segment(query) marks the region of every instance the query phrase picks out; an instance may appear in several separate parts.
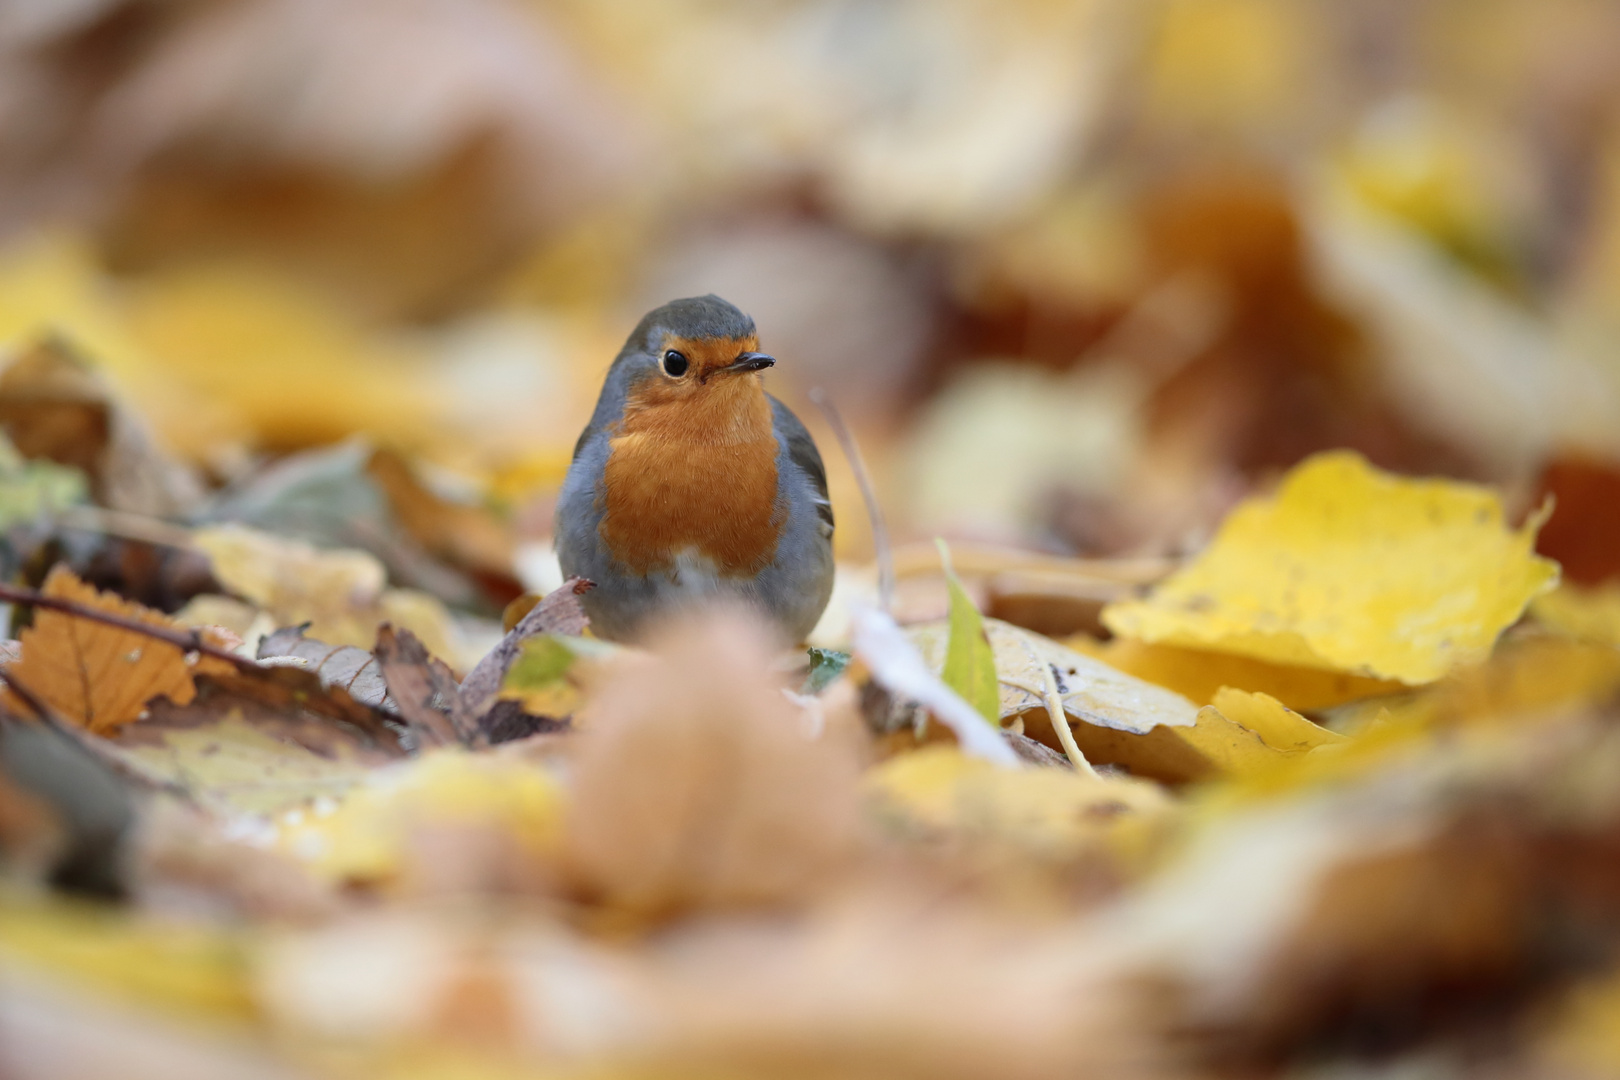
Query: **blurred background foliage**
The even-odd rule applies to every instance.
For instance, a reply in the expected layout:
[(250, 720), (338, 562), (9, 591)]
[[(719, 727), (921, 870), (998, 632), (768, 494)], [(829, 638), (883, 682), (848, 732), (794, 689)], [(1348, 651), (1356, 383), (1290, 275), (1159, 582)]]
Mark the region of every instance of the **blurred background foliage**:
[[(1092, 555), (1177, 554), (1200, 542), (1235, 498), (1316, 449), (1349, 445), (1386, 468), (1495, 481), (1526, 505), (1563, 482), (1566, 509), (1620, 486), (1620, 99), (1620, 5), (1597, 0), (620, 0), (10, 0), (0, 7), (0, 342), (15, 356), (49, 337), (100, 368), (170, 450), (222, 485), (277, 456), (362, 433), (451, 486), (513, 513), (524, 536), (544, 539), (553, 494), (608, 362), (640, 312), (671, 297), (717, 291), (752, 313), (781, 364), (772, 386), (812, 423), (830, 460), (845, 558), (867, 558), (871, 542), (850, 475), (803, 394), (824, 386), (857, 429), (902, 539), (940, 533)], [(1599, 581), (1620, 569), (1620, 557), (1555, 551), (1576, 577)]]

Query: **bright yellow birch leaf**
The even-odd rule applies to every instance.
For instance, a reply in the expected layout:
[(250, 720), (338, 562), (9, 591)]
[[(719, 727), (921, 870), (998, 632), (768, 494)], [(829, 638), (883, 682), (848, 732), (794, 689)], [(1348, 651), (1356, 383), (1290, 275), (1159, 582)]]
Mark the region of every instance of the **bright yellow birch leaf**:
[(1123, 672), (1174, 691), (1200, 705), (1211, 704), (1223, 686), (1270, 695), (1295, 711), (1326, 709), (1360, 699), (1396, 693), (1406, 689), (1402, 683), (1313, 668), (1277, 664), (1228, 653), (1115, 638), (1102, 643), (1084, 634), (1064, 641), (1069, 648), (1100, 660)]
[(1556, 589), (1537, 598), (1531, 605), (1531, 615), (1543, 625), (1560, 634), (1581, 640), (1620, 647), (1620, 582), (1609, 582), (1597, 587), (1582, 587), (1566, 581)]
[(1506, 528), (1499, 496), (1481, 487), (1451, 481), (1402, 478), (1376, 470), (1351, 451), (1316, 454), (1290, 472), (1273, 497), (1250, 499), (1231, 513), (1202, 555), (1156, 587), (1147, 598), (1109, 605), (1102, 620), (1115, 634), (1135, 640), (1223, 651), (1277, 663), (1340, 671), (1415, 684), (1430, 683), (1458, 665), (1481, 660), (1532, 599), (1557, 583), (1559, 566), (1533, 552), (1539, 517), (1517, 530)]
[(1205, 758), (1214, 771), (1227, 775), (1244, 776), (1275, 768), (1280, 762), (1299, 757), (1321, 746), (1348, 741), (1345, 737), (1316, 725), (1268, 695), (1223, 687), (1215, 696), (1214, 703), (1199, 711), (1197, 723), (1190, 729), (1175, 729), (1175, 735)]
[(1087, 758), (1096, 763), (1123, 765), (1135, 774), (1174, 784), (1220, 777), (1246, 777), (1275, 772), (1280, 765), (1300, 758), (1318, 747), (1347, 741), (1344, 737), (1317, 726), (1267, 695), (1226, 688), (1215, 695), (1215, 704), (1200, 709), (1192, 726), (1161, 726), (1139, 733), (1080, 725), (1075, 728), (1075, 738)]
[(936, 540), (949, 593), (949, 635), (941, 679), (995, 726), (1000, 726), (1002, 714), (995, 659), (981, 616), (954, 573), (944, 540)]
[(1227, 687), (1216, 694), (1211, 706), (1229, 720), (1256, 734), (1271, 748), (1289, 754), (1305, 753), (1322, 746), (1346, 741), (1345, 736), (1321, 727), (1288, 708), (1275, 698), (1263, 693), (1253, 693)]
[(1239, 795), (1267, 797), (1389, 769), (1392, 763), (1443, 743), (1451, 754), (1464, 754), (1464, 747), (1488, 745), (1515, 729), (1551, 726), (1620, 695), (1620, 649), (1546, 634), (1516, 634), (1501, 643), (1485, 663), (1455, 671), (1435, 683), (1397, 696), (1349, 705), (1340, 719), (1353, 737), (1330, 748), (1331, 752), (1303, 754), (1292, 769), (1240, 774), (1259, 779)]

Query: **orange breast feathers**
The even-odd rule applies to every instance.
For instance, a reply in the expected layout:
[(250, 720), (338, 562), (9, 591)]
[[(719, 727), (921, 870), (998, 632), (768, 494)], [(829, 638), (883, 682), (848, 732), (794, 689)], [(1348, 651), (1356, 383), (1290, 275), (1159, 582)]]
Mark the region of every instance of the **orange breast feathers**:
[(777, 511), (777, 446), (770, 404), (757, 376), (722, 374), (705, 383), (694, 379), (676, 383), (654, 377), (631, 395), (612, 439), (599, 499), (604, 512), (598, 532), (609, 550), (625, 567), (642, 574), (671, 568), (680, 553), (690, 550), (709, 559), (722, 575), (748, 577), (766, 568), (774, 557), (785, 516)]

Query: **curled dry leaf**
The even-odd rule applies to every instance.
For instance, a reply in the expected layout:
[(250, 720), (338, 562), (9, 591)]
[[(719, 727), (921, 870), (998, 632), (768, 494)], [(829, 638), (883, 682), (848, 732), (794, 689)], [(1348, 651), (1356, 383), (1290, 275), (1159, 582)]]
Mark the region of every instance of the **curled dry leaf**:
[(389, 696), (406, 722), (421, 736), (441, 745), (469, 742), (473, 730), (465, 711), (454, 675), (444, 663), (431, 655), (419, 639), (409, 631), (385, 625), (379, 629), (375, 655)]
[(323, 685), (340, 687), (359, 703), (396, 715), (400, 710), (389, 694), (381, 669), (372, 653), (354, 646), (335, 646), (306, 636), (304, 626), (283, 627), (260, 640), (255, 659), (268, 666), (296, 666), (315, 674)]
[[(190, 659), (180, 647), (141, 633), (42, 608), (36, 612), (34, 624), (21, 632), (22, 658), (7, 666), (7, 671), (65, 717), (97, 734), (108, 734), (140, 718), (148, 702), (161, 696), (183, 705), (195, 696), (193, 676), (201, 672), (224, 673), (230, 666), (209, 656)], [(42, 593), (134, 621), (179, 632), (186, 629), (157, 612), (106, 593), (100, 593), (60, 564), (48, 574)]]
[(581, 894), (615, 908), (650, 917), (682, 909), (802, 902), (836, 883), (854, 853), (858, 810), (856, 748), (840, 734), (848, 729), (830, 722), (822, 738), (808, 737), (797, 711), (770, 673), (769, 635), (738, 614), (724, 613), (672, 626), (654, 640), (652, 655), (625, 653), (612, 662), (579, 719), (581, 729), (574, 767), (574, 800), (567, 817), (565, 852), (573, 883)]

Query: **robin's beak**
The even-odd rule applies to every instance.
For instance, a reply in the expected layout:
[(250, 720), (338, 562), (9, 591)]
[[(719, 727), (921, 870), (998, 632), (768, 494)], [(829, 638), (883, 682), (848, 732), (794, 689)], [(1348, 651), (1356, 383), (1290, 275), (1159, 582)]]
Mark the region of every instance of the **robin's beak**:
[(724, 372), (743, 373), (760, 371), (773, 366), (776, 362), (775, 358), (767, 354), (756, 352), (743, 352), (731, 363), (718, 370)]

